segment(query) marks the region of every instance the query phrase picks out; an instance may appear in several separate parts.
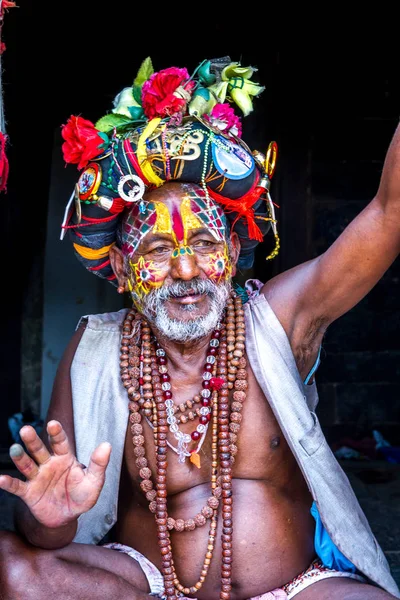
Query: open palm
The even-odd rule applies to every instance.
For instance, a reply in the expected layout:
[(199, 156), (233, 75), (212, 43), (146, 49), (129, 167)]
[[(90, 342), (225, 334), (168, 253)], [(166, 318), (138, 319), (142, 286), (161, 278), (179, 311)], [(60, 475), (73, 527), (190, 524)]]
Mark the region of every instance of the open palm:
[(110, 458), (111, 446), (107, 443), (100, 444), (92, 453), (88, 467), (80, 464), (72, 452), (65, 432), (60, 423), (53, 420), (48, 423), (47, 430), (53, 455), (50, 453), (32, 426), (26, 426), (21, 429), (20, 434), (29, 454), (25, 452), (21, 445), (15, 443), (10, 450), (10, 455), (19, 472), (25, 477), (25, 481), (5, 475), (0, 476), (0, 488), (20, 497), (28, 507), (35, 518), (46, 527), (53, 528), (65, 525), (93, 507), (97, 500), (105, 481), (105, 472)]

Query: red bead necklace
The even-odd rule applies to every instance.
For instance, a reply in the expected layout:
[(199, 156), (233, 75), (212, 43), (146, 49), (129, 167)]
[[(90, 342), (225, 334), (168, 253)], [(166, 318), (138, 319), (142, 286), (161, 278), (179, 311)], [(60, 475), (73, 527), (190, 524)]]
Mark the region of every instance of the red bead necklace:
[[(200, 425), (212, 424), (212, 458), (211, 489), (212, 493), (205, 507), (192, 519), (174, 519), (167, 514), (167, 465), (168, 435), (174, 413), (170, 379), (161, 376), (169, 374), (159, 366), (168, 366), (165, 351), (152, 341), (151, 329), (140, 314), (131, 309), (123, 324), (120, 361), (122, 382), (128, 393), (132, 439), (136, 465), (142, 480), (140, 486), (148, 501), (150, 510), (155, 513), (158, 541), (162, 558), (162, 569), (167, 600), (175, 600), (177, 591), (184, 594), (195, 594), (203, 585), (213, 556), (220, 499), (222, 500), (222, 555), (220, 600), (230, 600), (232, 559), (232, 466), (237, 449), (236, 443), (242, 417), (242, 405), (246, 398), (247, 382), (246, 361), (244, 357), (245, 345), (245, 331), (244, 314), (240, 297), (234, 295), (227, 303), (225, 318), (221, 329), (216, 329), (211, 338), (206, 364), (203, 376), (202, 391), (210, 389), (210, 395), (201, 393), (201, 408), (210, 409), (200, 414), (199, 424), (190, 437), (196, 442), (203, 432), (198, 429)], [(169, 530), (186, 531), (205, 524), (211, 518), (206, 555), (198, 581), (190, 587), (181, 584), (175, 571)], [(156, 473), (154, 490), (153, 477), (145, 453), (142, 416), (148, 417), (152, 425), (156, 452)], [(231, 404), (229, 398), (230, 389), (234, 389)], [(200, 418), (209, 416), (206, 423)], [(214, 362), (207, 359), (215, 356)]]

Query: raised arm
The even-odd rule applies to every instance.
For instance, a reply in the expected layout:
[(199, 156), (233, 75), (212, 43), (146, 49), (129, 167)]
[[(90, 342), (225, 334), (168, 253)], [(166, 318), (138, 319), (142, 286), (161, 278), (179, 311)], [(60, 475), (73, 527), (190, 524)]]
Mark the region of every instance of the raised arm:
[(263, 291), (284, 327), (290, 339), (296, 338), (299, 342), (306, 332), (314, 329), (321, 337), (327, 326), (354, 306), (372, 289), (399, 254), (400, 246), (400, 124), (396, 130), (386, 155), (378, 191), (373, 199), (365, 208), (348, 226), (328, 250), (318, 257), (285, 272), (276, 277), (266, 284)]

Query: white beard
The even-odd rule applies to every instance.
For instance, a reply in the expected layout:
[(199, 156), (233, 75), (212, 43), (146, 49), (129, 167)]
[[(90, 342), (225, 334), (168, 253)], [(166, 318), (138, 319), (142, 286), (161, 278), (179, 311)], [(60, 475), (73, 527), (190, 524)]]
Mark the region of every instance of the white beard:
[[(196, 278), (188, 282), (178, 282), (151, 291), (142, 302), (142, 313), (155, 328), (166, 338), (180, 343), (191, 342), (208, 335), (213, 331), (222, 317), (226, 304), (231, 292), (231, 282), (227, 281), (221, 284), (216, 284), (209, 280)], [(183, 310), (191, 314), (192, 319), (181, 321), (170, 317), (165, 306), (166, 300), (186, 295), (190, 291), (195, 294), (207, 294), (210, 300), (210, 305), (206, 315), (202, 316), (195, 316), (199, 311), (197, 304), (182, 305)]]

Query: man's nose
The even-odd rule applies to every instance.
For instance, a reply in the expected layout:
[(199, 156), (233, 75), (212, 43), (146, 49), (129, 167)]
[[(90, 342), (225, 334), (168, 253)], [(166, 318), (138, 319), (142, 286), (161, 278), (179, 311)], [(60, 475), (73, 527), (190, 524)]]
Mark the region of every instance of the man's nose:
[(185, 252), (184, 254), (178, 253), (177, 256), (172, 258), (171, 272), (171, 276), (175, 279), (189, 280), (200, 275), (200, 270), (197, 264), (196, 258), (194, 253), (189, 254)]

